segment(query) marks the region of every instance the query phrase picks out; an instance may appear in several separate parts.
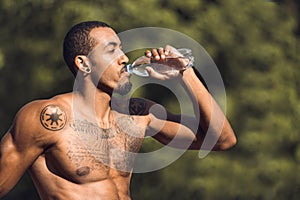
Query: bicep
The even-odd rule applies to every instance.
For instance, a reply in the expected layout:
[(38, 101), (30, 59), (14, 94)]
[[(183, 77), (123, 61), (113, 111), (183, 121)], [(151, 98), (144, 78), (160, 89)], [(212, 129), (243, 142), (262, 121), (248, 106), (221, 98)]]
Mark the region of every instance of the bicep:
[(148, 128), (147, 135), (150, 135), (157, 140), (163, 144), (176, 148), (187, 149), (196, 140), (196, 136), (191, 128), (185, 125), (184, 125), (177, 121), (178, 116), (173, 116), (177, 119), (174, 118), (167, 120), (158, 118), (154, 115), (150, 115), (151, 121)]
[[(147, 136), (151, 136), (157, 140), (161, 143), (167, 145), (177, 148), (190, 148), (190, 145), (194, 145), (199, 143), (202, 139), (198, 136), (203, 134), (202, 133), (198, 134), (199, 132), (199, 123), (194, 117), (183, 115), (177, 115), (170, 112), (163, 106), (147, 99), (132, 99), (131, 106), (135, 108), (142, 108), (140, 113), (149, 115), (150, 120), (146, 134)], [(137, 114), (135, 111), (133, 114)]]
[(151, 136), (161, 143), (175, 148), (186, 149), (200, 149), (203, 142), (205, 136), (205, 132), (200, 125), (199, 120), (192, 116), (169, 113), (162, 105), (156, 104), (154, 109), (150, 109), (155, 112), (149, 112), (152, 116), (150, 121), (149, 128), (146, 135)]
[(4, 135), (1, 141), (0, 146), (0, 197), (6, 194), (18, 181), (22, 176), (26, 170), (34, 161), (37, 157), (42, 150), (33, 146), (29, 147), (25, 144), (24, 148), (20, 146), (21, 141), (15, 141), (19, 139), (14, 139), (13, 135), (10, 131)]
[(0, 166), (1, 172), (0, 170), (1, 176), (0, 180), (3, 180), (3, 176), (10, 174), (12, 173), (6, 173), (4, 172), (8, 172), (12, 170), (17, 166), (20, 168), (23, 166), (19, 166), (21, 158), (21, 153), (18, 152), (16, 147), (13, 141), (13, 138), (10, 132), (9, 132), (5, 134), (1, 141), (0, 152)]
[[(35, 145), (30, 146), (26, 144), (26, 142), (23, 143), (24, 144), (23, 146), (21, 141), (16, 141), (13, 136), (14, 135), (9, 132), (4, 135), (4, 136), (1, 141), (0, 152), (1, 170), (2, 166), (8, 164), (12, 167), (21, 163), (27, 164), (27, 165), (31, 164), (33, 160), (35, 160), (38, 155), (43, 151), (39, 148), (34, 146)], [(19, 169), (22, 166), (18, 166)]]

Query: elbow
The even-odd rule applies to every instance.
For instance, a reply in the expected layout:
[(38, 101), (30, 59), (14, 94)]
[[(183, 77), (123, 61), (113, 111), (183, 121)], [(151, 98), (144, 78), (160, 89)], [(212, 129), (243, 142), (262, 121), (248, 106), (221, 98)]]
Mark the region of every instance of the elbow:
[(230, 149), (234, 147), (237, 143), (237, 139), (233, 130), (229, 124), (227, 125), (229, 126), (225, 126), (222, 132), (218, 142), (218, 151), (225, 151)]
[(3, 197), (10, 191), (11, 187), (7, 184), (5, 184), (7, 183), (3, 181), (1, 174), (0, 175), (0, 179), (1, 177), (0, 182), (0, 199)]
[(226, 137), (226, 139), (225, 139), (219, 143), (218, 148), (217, 150), (220, 151), (225, 151), (230, 149), (234, 147), (237, 143), (237, 139), (235, 135), (233, 134), (229, 135), (231, 136)]
[(3, 197), (5, 197), (3, 196), (7, 193), (3, 187), (4, 186), (0, 186), (0, 199)]
[(2, 186), (0, 182), (0, 200), (1, 199), (11, 190), (9, 188), (4, 185), (3, 184)]

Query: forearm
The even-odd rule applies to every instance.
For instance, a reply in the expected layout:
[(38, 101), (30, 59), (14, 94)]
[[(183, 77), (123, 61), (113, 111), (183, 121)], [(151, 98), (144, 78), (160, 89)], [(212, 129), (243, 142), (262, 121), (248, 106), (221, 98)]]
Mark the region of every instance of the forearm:
[(14, 181), (12, 181), (11, 177), (10, 179), (10, 174), (14, 173), (12, 172), (7, 172), (3, 171), (0, 167), (1, 172), (0, 173), (0, 199), (6, 195), (14, 186), (18, 180)]
[(16, 154), (18, 153), (12, 153), (17, 151), (15, 151), (15, 146), (10, 142), (11, 140), (10, 134), (6, 134), (2, 139), (0, 143), (0, 198), (7, 194), (14, 186), (20, 178), (21, 177), (24, 170), (22, 170), (22, 164), (18, 162), (20, 159), (20, 155)]
[(206, 131), (209, 125), (211, 116), (211, 109), (208, 108), (210, 108), (212, 103), (211, 100), (210, 94), (198, 78), (195, 73), (193, 69), (194, 68), (188, 68), (187, 70), (183, 71), (182, 76), (182, 82), (181, 80), (182, 85), (186, 90), (193, 104), (195, 119), (200, 123), (201, 127), (204, 131)]
[[(2, 139), (0, 145), (0, 199), (10, 191), (16, 184), (20, 179), (29, 166), (31, 165), (36, 158), (38, 154), (38, 153), (32, 154), (33, 150), (32, 149), (28, 149), (28, 151), (19, 151), (17, 146), (16, 146), (12, 136), (11, 132), (8, 132)], [(36, 152), (40, 152), (41, 150), (40, 149), (36, 149), (34, 148)]]
[(10, 169), (12, 170), (2, 170), (0, 167), (1, 172), (0, 173), (0, 199), (6, 195), (16, 184), (20, 179), (22, 175), (16, 170)]
[[(189, 68), (182, 73), (182, 82), (193, 102), (194, 106), (195, 117), (198, 122), (198, 128), (197, 137), (199, 141), (193, 144), (191, 148), (199, 149), (202, 145), (202, 141), (206, 133), (209, 133), (210, 138), (214, 138), (216, 142), (213, 149), (216, 150), (223, 150), (228, 148), (235, 144), (236, 140), (233, 132), (229, 123), (224, 114), (214, 99), (196, 75), (193, 69)], [(201, 148), (210, 148), (205, 146)]]

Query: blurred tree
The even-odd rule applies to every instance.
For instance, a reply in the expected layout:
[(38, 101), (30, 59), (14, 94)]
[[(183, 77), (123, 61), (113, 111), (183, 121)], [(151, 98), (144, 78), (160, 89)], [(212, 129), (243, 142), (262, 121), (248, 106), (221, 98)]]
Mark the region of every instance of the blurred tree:
[[(299, 175), (300, 149), (299, 119), (300, 113), (299, 99), (300, 95), (299, 68), (299, 40), (296, 36), (298, 24), (293, 6), (285, 6), (291, 4), (276, 4), (269, 1), (257, 0), (191, 0), (187, 1), (177, 0), (152, 0), (128, 1), (89, 0), (85, 1), (33, 0), (0, 0), (0, 44), (0, 103), (0, 130), (3, 134), (8, 128), (17, 110), (27, 102), (37, 98), (47, 98), (62, 92), (71, 91), (73, 83), (71, 75), (63, 62), (61, 48), (64, 35), (71, 26), (80, 21), (98, 19), (107, 22), (120, 31), (138, 27), (153, 26), (168, 28), (184, 33), (196, 40), (205, 48), (215, 61), (223, 77), (227, 91), (228, 115), (238, 136), (239, 142), (236, 148), (228, 152), (210, 154), (202, 160), (198, 159), (196, 151), (187, 153), (167, 168), (155, 172), (133, 175), (132, 192), (133, 199), (279, 199), (300, 199), (300, 179)], [(18, 185), (3, 200), (33, 200), (38, 198), (29, 178), (26, 174)], [(167, 102), (161, 94), (171, 95), (167, 93), (159, 92), (161, 88), (147, 89), (147, 93), (139, 93), (172, 106), (177, 105), (175, 101)], [(142, 151), (150, 151), (161, 146), (154, 141), (146, 139)], [(298, 5), (298, 1), (291, 1)]]
[(298, 25), (296, 30), (296, 34), (297, 34), (299, 38), (300, 34), (300, 1), (298, 0), (275, 0), (275, 2), (288, 6), (289, 10), (294, 14), (297, 19)]

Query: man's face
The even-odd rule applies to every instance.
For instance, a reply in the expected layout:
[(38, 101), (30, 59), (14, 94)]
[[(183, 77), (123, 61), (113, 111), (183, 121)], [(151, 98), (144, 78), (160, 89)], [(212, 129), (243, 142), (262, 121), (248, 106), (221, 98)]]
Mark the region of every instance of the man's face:
[(129, 81), (130, 74), (125, 70), (125, 65), (128, 61), (127, 56), (123, 53), (121, 43), (118, 37), (114, 31), (110, 28), (104, 27), (99, 27), (101, 28), (96, 28), (91, 31), (90, 36), (94, 38), (97, 42), (97, 44), (88, 56), (90, 60), (92, 67), (92, 72), (91, 74), (93, 81), (97, 86), (101, 90), (110, 92), (114, 91), (121, 94), (125, 94), (129, 92), (131, 88), (131, 84)]

